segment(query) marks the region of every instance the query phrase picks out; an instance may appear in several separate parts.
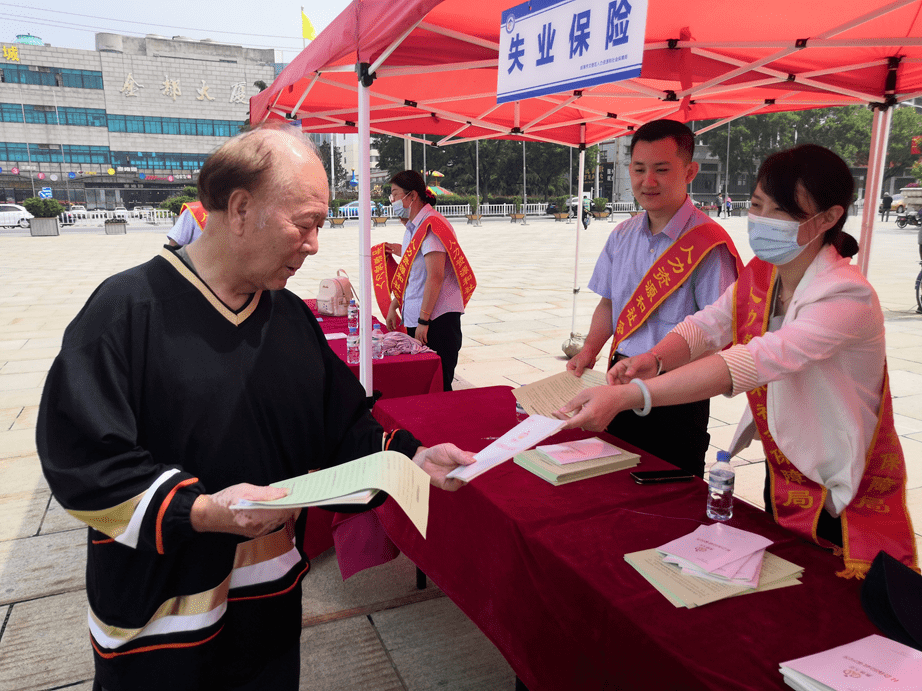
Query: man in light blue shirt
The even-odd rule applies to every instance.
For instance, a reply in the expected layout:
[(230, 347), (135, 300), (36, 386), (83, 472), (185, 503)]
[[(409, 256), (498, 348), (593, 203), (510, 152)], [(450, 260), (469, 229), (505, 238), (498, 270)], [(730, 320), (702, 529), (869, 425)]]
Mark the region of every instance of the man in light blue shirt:
[[(634, 133), (631, 145), (631, 181), (633, 193), (644, 212), (618, 225), (612, 232), (597, 263), (588, 287), (601, 296), (583, 349), (567, 363), (567, 368), (579, 377), (587, 367), (592, 368), (601, 351), (613, 334), (619, 316), (653, 264), (676, 241), (697, 226), (711, 222), (707, 215), (697, 210), (687, 194), (687, 186), (698, 173), (698, 164), (693, 161), (694, 135), (684, 124), (669, 119), (646, 123)], [(705, 453), (709, 442), (707, 430), (710, 403), (706, 400), (681, 406), (657, 407), (646, 417), (639, 417), (629, 411), (616, 416), (607, 429), (614, 436), (698, 475), (703, 475)], [(728, 236), (725, 245), (719, 245), (709, 252), (687, 279), (649, 315), (639, 328), (619, 342), (616, 355), (605, 366), (609, 369), (616, 360), (651, 352), (652, 347), (688, 315), (696, 312), (715, 301), (737, 278), (736, 260), (728, 247), (734, 247)]]

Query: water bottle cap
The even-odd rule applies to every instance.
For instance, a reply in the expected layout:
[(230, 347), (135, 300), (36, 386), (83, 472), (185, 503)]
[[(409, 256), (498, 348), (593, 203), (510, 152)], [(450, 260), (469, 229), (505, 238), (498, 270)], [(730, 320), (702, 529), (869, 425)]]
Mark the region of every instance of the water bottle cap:
[(379, 323), (375, 323), (373, 326), (374, 331), (375, 330), (379, 330), (381, 329), (381, 325)]
[(357, 335), (357, 331), (356, 327), (349, 327), (349, 335)]
[(729, 452), (725, 451), (718, 451), (717, 456), (717, 462), (729, 462), (731, 457)]

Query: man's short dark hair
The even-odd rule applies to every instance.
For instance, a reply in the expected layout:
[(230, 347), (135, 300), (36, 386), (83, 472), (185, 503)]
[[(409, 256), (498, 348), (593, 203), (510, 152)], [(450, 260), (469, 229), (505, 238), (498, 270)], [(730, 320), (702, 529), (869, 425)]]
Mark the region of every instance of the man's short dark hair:
[(641, 126), (634, 134), (631, 141), (630, 151), (632, 155), (634, 148), (639, 141), (654, 142), (667, 138), (672, 138), (677, 146), (678, 155), (688, 163), (692, 162), (695, 144), (693, 132), (688, 126), (677, 121), (663, 119), (649, 122)]

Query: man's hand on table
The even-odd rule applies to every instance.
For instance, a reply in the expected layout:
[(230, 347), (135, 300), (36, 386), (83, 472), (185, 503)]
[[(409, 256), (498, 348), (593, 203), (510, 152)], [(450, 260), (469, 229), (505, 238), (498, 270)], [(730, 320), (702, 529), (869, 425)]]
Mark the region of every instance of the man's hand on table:
[(469, 465), (474, 462), (474, 454), (460, 449), (452, 443), (445, 443), (430, 447), (420, 447), (412, 460), (429, 475), (431, 484), (439, 488), (449, 491), (455, 491), (465, 483), (461, 480), (453, 478), (446, 478), (447, 474), (459, 466)]
[(264, 501), (278, 499), (288, 494), (288, 489), (250, 485), (247, 482), (231, 486), (211, 495), (200, 495), (194, 502), (190, 517), (193, 529), (199, 532), (216, 532), (229, 533), (254, 538), (270, 533), (282, 526), (291, 518), (297, 517), (300, 509), (283, 509), (233, 510), (229, 508), (242, 499), (254, 501)]

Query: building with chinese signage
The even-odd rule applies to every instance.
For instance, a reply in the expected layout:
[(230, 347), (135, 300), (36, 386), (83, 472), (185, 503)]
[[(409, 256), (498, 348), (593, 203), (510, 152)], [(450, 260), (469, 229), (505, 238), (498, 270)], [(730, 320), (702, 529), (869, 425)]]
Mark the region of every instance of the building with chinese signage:
[(0, 199), (20, 201), (42, 187), (52, 187), (54, 199), (84, 204), (90, 208), (155, 204), (194, 182), (206, 157), (231, 136), (237, 134), (248, 116), (248, 99), (260, 89), (254, 82), (272, 83), (281, 68), (277, 50), (247, 48), (210, 41), (152, 35), (142, 38), (99, 32), (95, 51), (71, 49), (21, 42), (0, 43)]

